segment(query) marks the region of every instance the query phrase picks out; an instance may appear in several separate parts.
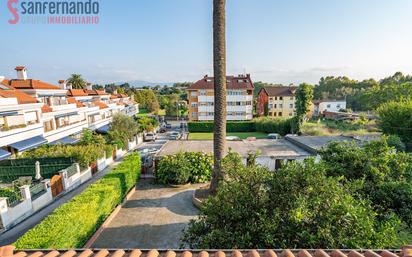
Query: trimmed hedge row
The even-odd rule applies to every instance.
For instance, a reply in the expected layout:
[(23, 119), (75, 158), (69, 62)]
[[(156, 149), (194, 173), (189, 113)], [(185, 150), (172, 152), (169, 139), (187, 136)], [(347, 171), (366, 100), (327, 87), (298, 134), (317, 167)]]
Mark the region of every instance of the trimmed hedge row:
[[(255, 122), (251, 121), (242, 121), (236, 122), (228, 121), (227, 124), (227, 132), (251, 132), (255, 131)], [(214, 123), (212, 122), (189, 122), (188, 124), (188, 128), (189, 132), (211, 132), (213, 131)]]
[[(251, 121), (241, 121), (237, 122), (229, 121), (227, 123), (227, 132), (255, 132), (274, 133), (278, 133), (282, 135), (288, 134), (292, 132), (292, 127), (293, 119), (287, 119), (275, 118), (264, 117), (260, 118), (257, 118)], [(213, 132), (214, 122), (188, 122), (188, 128), (189, 132), (196, 133), (209, 132)]]
[(127, 193), (135, 185), (140, 173), (141, 162), (140, 157), (136, 152), (127, 156), (124, 161), (117, 166), (114, 170), (107, 174), (97, 182), (91, 185), (80, 194), (61, 206), (55, 210), (40, 223), (17, 240), (14, 244), (18, 249), (46, 249), (57, 248), (62, 249), (81, 248), (111, 213), (116, 206), (120, 204)]

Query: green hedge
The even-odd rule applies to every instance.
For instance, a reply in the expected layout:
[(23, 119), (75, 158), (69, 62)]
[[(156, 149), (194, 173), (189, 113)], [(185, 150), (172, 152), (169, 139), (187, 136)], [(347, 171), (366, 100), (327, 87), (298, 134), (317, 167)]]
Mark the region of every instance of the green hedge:
[(48, 249), (57, 248), (62, 249), (81, 248), (111, 213), (116, 206), (120, 204), (127, 193), (135, 184), (140, 174), (141, 161), (139, 154), (135, 153), (126, 157), (124, 161), (117, 166), (114, 170), (107, 174), (97, 182), (91, 185), (80, 194), (61, 206), (55, 210), (40, 223), (17, 240), (14, 244), (18, 249)]
[[(253, 121), (242, 121), (236, 122), (228, 121), (227, 124), (227, 132), (254, 132), (255, 130), (255, 122)], [(214, 124), (213, 122), (189, 122), (188, 124), (188, 128), (189, 132), (213, 132), (213, 128)]]
[(165, 156), (161, 158), (157, 166), (155, 175), (158, 182), (166, 184), (185, 184), (189, 182), (194, 183), (204, 183), (210, 180), (213, 167), (213, 157), (211, 154), (207, 154), (200, 152), (181, 152), (174, 155)]
[[(251, 121), (243, 121), (235, 122), (231, 121), (227, 122), (227, 132), (255, 132), (274, 133), (278, 133), (284, 135), (291, 133), (293, 119), (287, 119), (275, 118), (264, 117), (260, 118), (257, 118)], [(196, 133), (202, 133), (213, 132), (213, 122), (188, 122), (188, 128), (189, 132)]]

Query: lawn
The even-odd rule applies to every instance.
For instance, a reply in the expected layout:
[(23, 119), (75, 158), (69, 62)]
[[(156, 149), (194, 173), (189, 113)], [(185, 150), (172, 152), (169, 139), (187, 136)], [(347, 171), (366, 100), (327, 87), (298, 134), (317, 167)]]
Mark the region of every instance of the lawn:
[[(267, 134), (262, 132), (230, 132), (232, 133), (227, 133), (227, 136), (236, 136), (240, 138), (241, 139), (245, 139), (249, 137), (255, 137), (258, 139), (265, 139), (267, 136)], [(189, 140), (212, 140), (213, 138), (213, 133), (190, 133), (189, 136)]]
[[(156, 114), (152, 112), (150, 112), (146, 109), (139, 109), (139, 113), (137, 115), (138, 117), (142, 117), (152, 114)], [(157, 115), (161, 116), (165, 116), (166, 112), (164, 109), (160, 109), (157, 114)]]
[(360, 135), (372, 133), (375, 133), (379, 131), (374, 121), (361, 123), (360, 121), (354, 121), (350, 122), (340, 121), (324, 120), (319, 122), (311, 121), (304, 123), (302, 127), (302, 134), (312, 136), (326, 136), (335, 135), (348, 134), (352, 135), (353, 134)]

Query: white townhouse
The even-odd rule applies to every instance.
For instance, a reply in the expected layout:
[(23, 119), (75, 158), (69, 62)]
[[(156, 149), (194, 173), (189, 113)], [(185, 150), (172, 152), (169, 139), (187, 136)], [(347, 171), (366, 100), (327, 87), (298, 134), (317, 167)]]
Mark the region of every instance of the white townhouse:
[(82, 130), (86, 128), (104, 133), (108, 131), (113, 114), (121, 112), (133, 117), (138, 111), (138, 105), (129, 96), (122, 94), (111, 95), (102, 90), (93, 90), (89, 82), (86, 89), (73, 89), (64, 80), (60, 80), (58, 86), (41, 81), (27, 78), (27, 69), (21, 65), (15, 68), (18, 78), (7, 80), (0, 76), (0, 160), (47, 143), (56, 144), (56, 143), (71, 144), (78, 141)]

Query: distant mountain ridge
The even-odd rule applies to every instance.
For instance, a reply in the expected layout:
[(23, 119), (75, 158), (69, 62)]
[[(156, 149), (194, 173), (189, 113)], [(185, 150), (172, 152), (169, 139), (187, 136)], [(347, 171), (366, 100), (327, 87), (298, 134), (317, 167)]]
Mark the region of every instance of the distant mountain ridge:
[(152, 87), (159, 85), (162, 86), (166, 85), (167, 86), (171, 86), (175, 83), (173, 82), (151, 82), (140, 80), (132, 80), (134, 81), (119, 82), (113, 83), (118, 86), (122, 84), (127, 83), (132, 87), (140, 88), (145, 86)]

